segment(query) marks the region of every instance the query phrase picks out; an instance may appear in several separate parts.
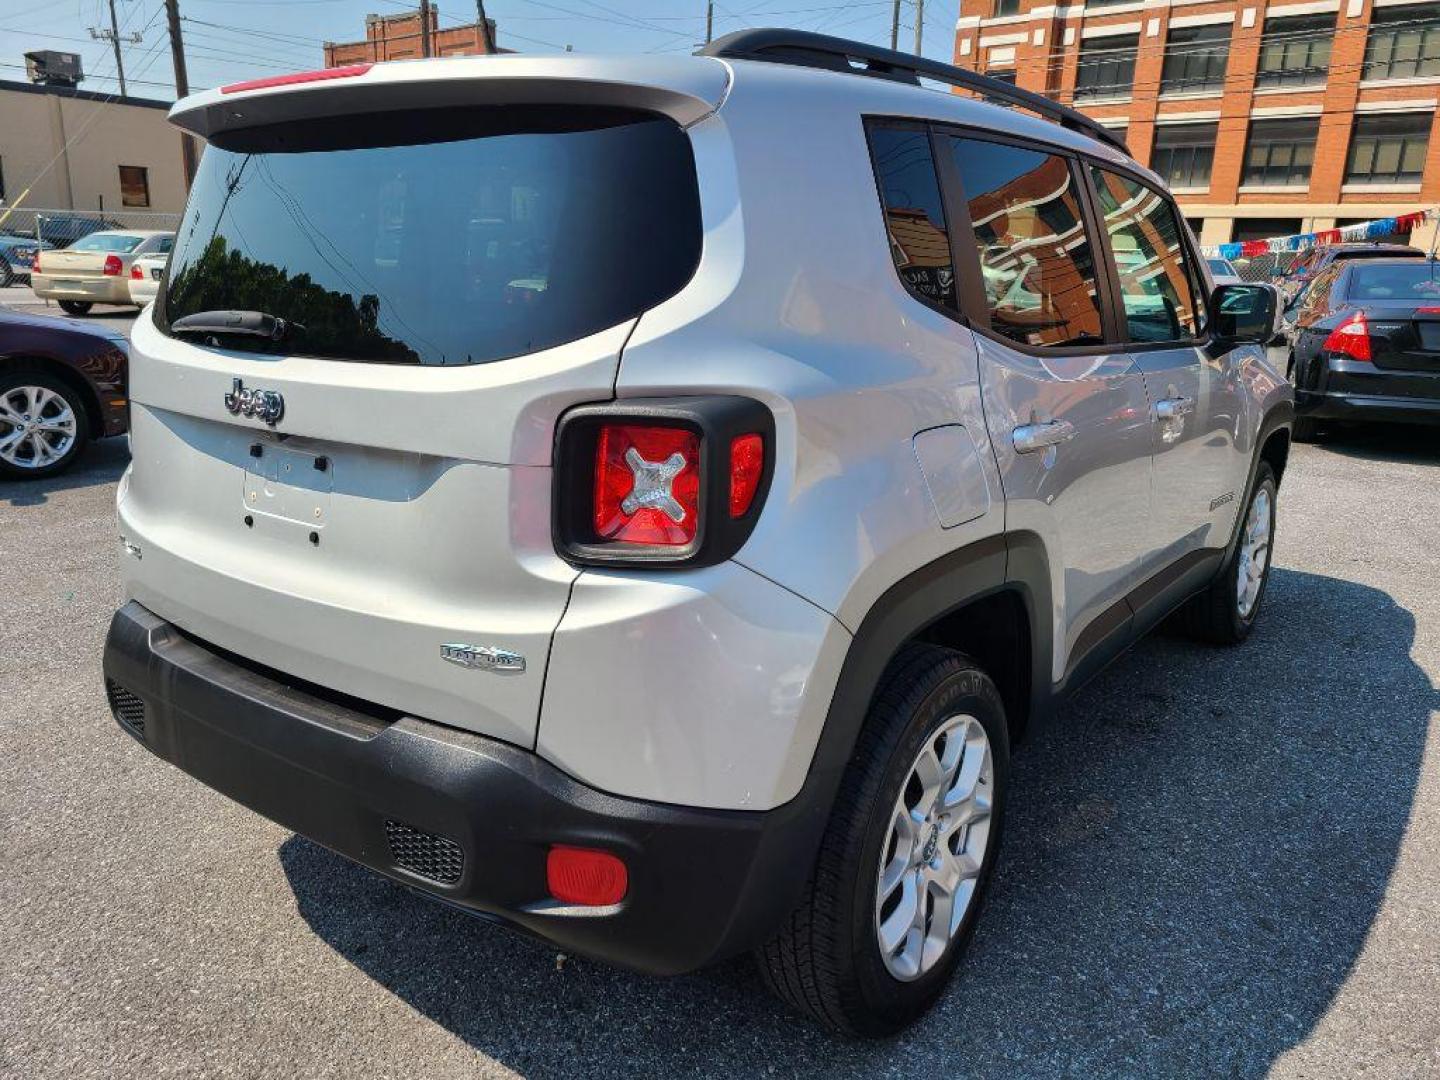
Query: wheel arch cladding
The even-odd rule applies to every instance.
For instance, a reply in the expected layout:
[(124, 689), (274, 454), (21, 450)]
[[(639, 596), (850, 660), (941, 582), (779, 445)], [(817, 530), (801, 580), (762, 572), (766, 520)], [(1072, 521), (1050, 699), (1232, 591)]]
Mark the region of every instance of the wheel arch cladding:
[(1291, 435), (1289, 427), (1280, 427), (1269, 434), (1261, 445), (1260, 458), (1270, 464), (1275, 474), (1277, 483), (1282, 481), (1290, 449)]

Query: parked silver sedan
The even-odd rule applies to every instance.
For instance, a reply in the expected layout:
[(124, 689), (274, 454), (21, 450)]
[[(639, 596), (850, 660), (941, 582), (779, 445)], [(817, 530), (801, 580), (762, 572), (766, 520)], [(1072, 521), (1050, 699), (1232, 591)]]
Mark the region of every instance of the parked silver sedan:
[(143, 306), (156, 298), (169, 254), (156, 253), (138, 257), (131, 265), (127, 282), (130, 301), (136, 305)]
[(41, 251), (31, 275), (32, 287), (37, 297), (56, 300), (64, 311), (72, 315), (86, 315), (95, 303), (133, 305), (129, 287), (130, 270), (134, 261), (143, 255), (168, 253), (174, 241), (174, 233), (150, 230), (106, 230), (91, 233), (67, 248)]

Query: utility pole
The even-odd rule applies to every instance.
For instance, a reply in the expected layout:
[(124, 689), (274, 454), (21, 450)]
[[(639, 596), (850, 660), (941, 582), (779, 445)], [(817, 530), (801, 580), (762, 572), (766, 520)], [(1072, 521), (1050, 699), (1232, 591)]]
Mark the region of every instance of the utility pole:
[(706, 25), (705, 41), (707, 45), (712, 41), (713, 33), (713, 23), (714, 5), (713, 0), (707, 0)]
[(419, 11), (421, 26), (420, 36), (421, 40), (422, 57), (428, 57), (432, 56), (430, 25), (430, 0), (420, 0)]
[[(171, 48), (177, 99), (185, 97), (189, 93), (183, 42), (181, 32), (181, 20), (178, 7), (178, 0), (165, 0), (165, 4)], [(198, 157), (193, 137), (188, 133), (182, 133), (181, 138), (183, 167), (187, 192), (193, 182)]]
[[(123, 65), (121, 42), (116, 15), (115, 0), (109, 0), (110, 27), (108, 31), (90, 27), (89, 31), (92, 39), (111, 42), (114, 50), (119, 88), (119, 95), (122, 99), (127, 96), (127, 90)], [(139, 32), (132, 32), (124, 40), (129, 43), (140, 43), (142, 38)]]
[(484, 44), (487, 54), (494, 54), (496, 50), (495, 42), (485, 10), (484, 0), (476, 0), (477, 15), (483, 37)]
[(890, 48), (895, 51), (898, 47), (898, 39), (900, 18), (901, 0), (894, 0), (892, 14), (892, 23), (890, 37)]
[(917, 57), (922, 55), (923, 20), (924, 18), (924, 0), (915, 0), (916, 7), (915, 26), (915, 33), (914, 37), (915, 43), (914, 51)]

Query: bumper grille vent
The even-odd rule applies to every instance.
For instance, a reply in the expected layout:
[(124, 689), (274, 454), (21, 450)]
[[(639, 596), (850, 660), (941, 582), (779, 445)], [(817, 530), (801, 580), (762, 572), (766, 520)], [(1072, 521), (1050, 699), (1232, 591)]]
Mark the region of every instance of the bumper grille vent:
[(111, 679), (106, 679), (107, 696), (112, 711), (120, 723), (136, 735), (143, 739), (145, 735), (145, 705), (143, 700)]
[(392, 857), (396, 865), (415, 875), (440, 884), (453, 885), (460, 880), (464, 863), (463, 850), (454, 841), (422, 831), (400, 822), (387, 819), (385, 826)]

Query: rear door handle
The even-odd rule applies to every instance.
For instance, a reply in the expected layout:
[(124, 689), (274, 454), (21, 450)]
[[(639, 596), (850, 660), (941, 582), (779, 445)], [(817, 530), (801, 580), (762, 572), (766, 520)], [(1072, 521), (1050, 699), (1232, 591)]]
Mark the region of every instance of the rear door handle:
[(1016, 451), (1023, 454), (1030, 453), (1068, 441), (1075, 437), (1076, 432), (1073, 424), (1062, 419), (1033, 423), (1016, 427), (1012, 433), (1012, 441)]
[(1195, 408), (1195, 402), (1193, 398), (1187, 397), (1176, 397), (1161, 400), (1156, 403), (1156, 412), (1157, 418), (1162, 420), (1177, 419), (1193, 413)]

